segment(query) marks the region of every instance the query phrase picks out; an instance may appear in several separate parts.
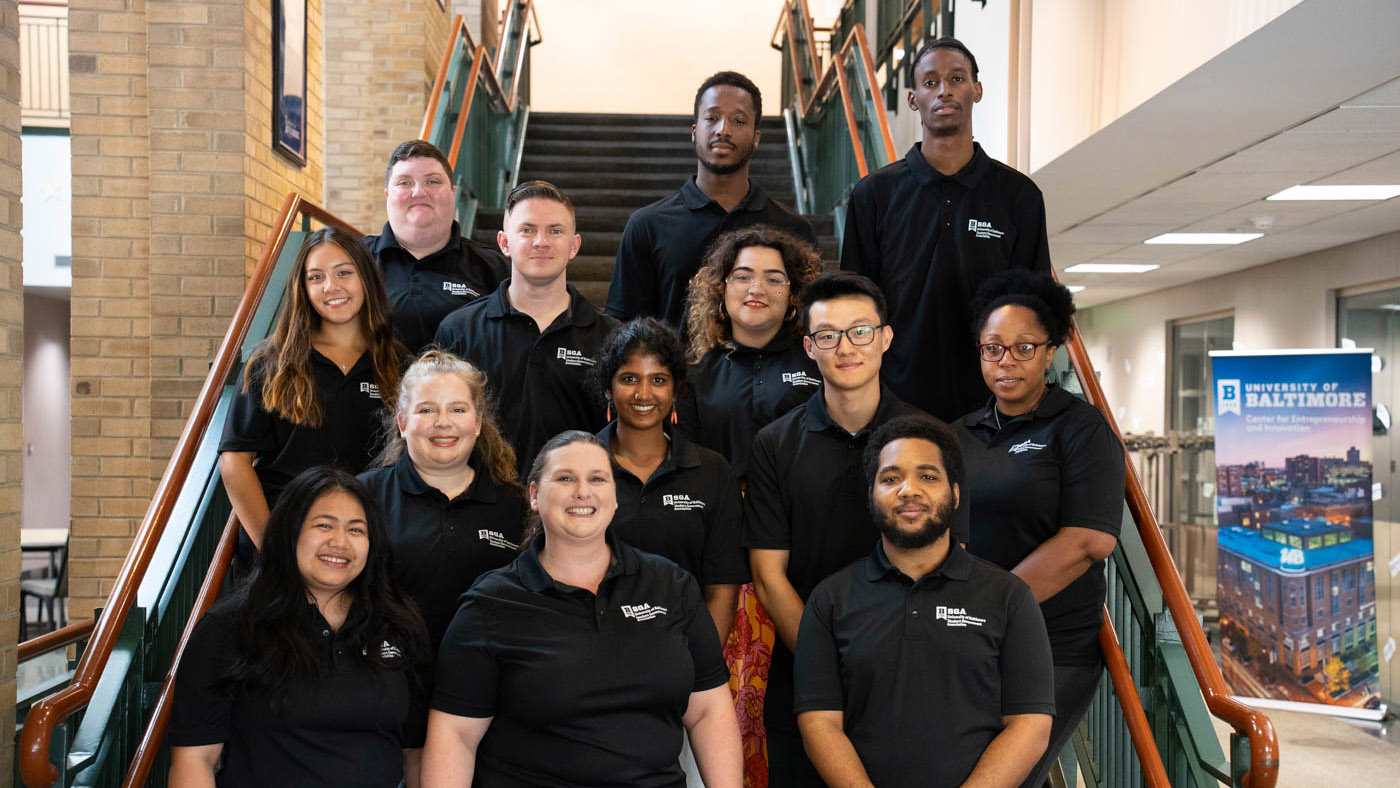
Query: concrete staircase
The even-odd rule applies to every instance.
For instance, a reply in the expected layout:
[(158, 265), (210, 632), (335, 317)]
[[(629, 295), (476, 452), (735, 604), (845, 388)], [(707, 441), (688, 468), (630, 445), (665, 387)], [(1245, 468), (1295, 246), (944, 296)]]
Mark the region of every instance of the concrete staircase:
[[(690, 116), (534, 113), (530, 116), (519, 180), (546, 180), (560, 187), (576, 206), (578, 230), (583, 239), (579, 256), (571, 263), (568, 279), (599, 310), (605, 303), (622, 230), (632, 212), (677, 190), (696, 169), (696, 161), (689, 135)], [(751, 160), (750, 177), (769, 195), (791, 207), (794, 203), (785, 129), (780, 119), (767, 119), (761, 124), (762, 139)], [(831, 216), (809, 216), (818, 234), (825, 260), (833, 268), (839, 254)], [(474, 237), (492, 244), (503, 220), (501, 210), (483, 210), (478, 214)]]

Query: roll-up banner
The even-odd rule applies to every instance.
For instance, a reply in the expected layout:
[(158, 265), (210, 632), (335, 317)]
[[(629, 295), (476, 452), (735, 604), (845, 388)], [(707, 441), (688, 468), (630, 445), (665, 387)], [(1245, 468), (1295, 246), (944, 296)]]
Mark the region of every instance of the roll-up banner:
[(1216, 509), (1218, 529), (1218, 593), (1221, 666), (1233, 693), (1252, 705), (1322, 712), (1378, 720), (1385, 714), (1379, 697), (1375, 568), (1372, 523), (1372, 454), (1371, 349), (1344, 350), (1211, 351), (1215, 396)]

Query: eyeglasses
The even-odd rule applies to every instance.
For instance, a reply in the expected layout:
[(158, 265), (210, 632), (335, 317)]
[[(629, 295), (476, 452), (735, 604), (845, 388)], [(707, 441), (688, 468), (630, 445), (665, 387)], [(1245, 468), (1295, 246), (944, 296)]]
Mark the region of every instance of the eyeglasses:
[[(755, 280), (760, 278), (749, 272), (735, 272), (728, 275), (725, 279), (725, 283), (745, 288), (749, 287)], [(777, 274), (771, 274), (761, 277), (762, 284), (774, 289), (781, 289), (790, 285), (790, 281), (784, 276)]]
[(980, 357), (983, 361), (992, 362), (1000, 362), (1009, 350), (1013, 359), (1023, 361), (1027, 361), (1033, 358), (1040, 347), (1052, 344), (1047, 341), (1037, 343), (1025, 342), (1008, 345), (997, 343), (986, 343), (977, 345)]
[(878, 325), (858, 325), (844, 330), (826, 329), (817, 331), (806, 335), (818, 349), (825, 350), (835, 349), (839, 346), (842, 336), (846, 337), (853, 346), (864, 346), (869, 345), (873, 342), (878, 331), (884, 324)]

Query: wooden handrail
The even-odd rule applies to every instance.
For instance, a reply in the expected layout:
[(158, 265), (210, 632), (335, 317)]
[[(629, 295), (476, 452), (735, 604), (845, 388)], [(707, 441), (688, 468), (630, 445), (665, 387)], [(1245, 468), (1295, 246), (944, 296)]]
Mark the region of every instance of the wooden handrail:
[(235, 515), (230, 515), (192, 610), (173, 655), (172, 660), (131, 764), (122, 783), (122, 788), (134, 788), (145, 785), (165, 735), (171, 711), (175, 679), (191, 635), (198, 622), (217, 599), (228, 571), (238, 540), (239, 523)]
[(448, 156), (449, 162), (455, 169), (461, 142), (479, 78), (484, 78), (491, 99), (500, 101), (508, 114), (515, 111), (525, 50), (534, 43), (529, 36), (529, 27), (532, 20), (539, 27), (532, 0), (525, 0), (508, 6), (505, 19), (509, 23), (518, 8), (522, 36), (516, 52), (511, 92), (506, 96), (498, 77), (505, 53), (504, 38), (510, 31), (503, 31), (502, 45), (498, 46), (496, 60), (492, 60), (487, 55), (485, 46), (476, 44), (464, 18), (459, 14), (453, 17), (448, 45), (441, 59), (420, 130), (419, 140), (430, 140), (451, 63), (456, 57), (459, 42), (465, 37), (466, 49), (472, 57), (461, 108), (453, 133), (453, 140)]
[(1098, 636), (1105, 663), (1127, 726), (1134, 749), (1138, 757), (1146, 784), (1151, 788), (1171, 788), (1166, 770), (1138, 694), (1135, 681), (1115, 631), (1109, 611), (1104, 607), (1103, 619)]
[[(1277, 737), (1271, 722), (1266, 715), (1231, 698), (1222, 674), (1196, 617), (1196, 613), (1175, 566), (1132, 463), (1128, 460), (1125, 446), (1126, 483), (1125, 494), (1128, 505), (1157, 578), (1166, 604), (1182, 640), (1183, 646), (1207, 706), (1211, 713), (1248, 738), (1250, 747), (1250, 767), (1242, 781), (1243, 788), (1273, 788), (1277, 782), (1279, 759)], [(1065, 347), (1086, 398), (1099, 409), (1121, 443), (1121, 434), (1085, 348), (1078, 327), (1074, 324)]]
[(17, 651), (17, 661), (22, 662), (82, 640), (88, 637), (94, 629), (95, 623), (92, 619), (84, 621), (72, 623), (64, 627), (18, 644)]
[(88, 703), (117, 642), (140, 585), (190, 471), (198, 447), (205, 434), (223, 388), (238, 361), (240, 349), (281, 251), (298, 218), (304, 215), (324, 224), (336, 225), (360, 234), (355, 228), (294, 192), (286, 196), (278, 221), (240, 301), (164, 473), (94, 629), (87, 648), (80, 657), (72, 682), (60, 692), (39, 701), (30, 708), (20, 735), (18, 755), (22, 780), (30, 788), (48, 788), (58, 777), (58, 769), (49, 761), (50, 745), (54, 728)]

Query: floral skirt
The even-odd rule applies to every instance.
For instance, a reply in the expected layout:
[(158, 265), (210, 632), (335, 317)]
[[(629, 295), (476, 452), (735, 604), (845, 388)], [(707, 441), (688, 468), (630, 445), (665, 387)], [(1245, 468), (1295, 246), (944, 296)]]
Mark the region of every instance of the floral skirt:
[(725, 649), (725, 658), (730, 670), (730, 688), (735, 698), (744, 755), (744, 783), (747, 788), (767, 788), (768, 776), (763, 710), (764, 697), (775, 636), (774, 626), (760, 604), (751, 584), (741, 586), (736, 618)]

